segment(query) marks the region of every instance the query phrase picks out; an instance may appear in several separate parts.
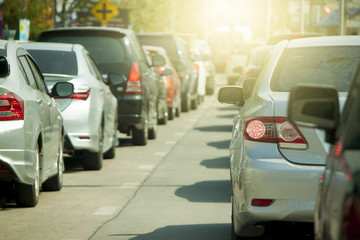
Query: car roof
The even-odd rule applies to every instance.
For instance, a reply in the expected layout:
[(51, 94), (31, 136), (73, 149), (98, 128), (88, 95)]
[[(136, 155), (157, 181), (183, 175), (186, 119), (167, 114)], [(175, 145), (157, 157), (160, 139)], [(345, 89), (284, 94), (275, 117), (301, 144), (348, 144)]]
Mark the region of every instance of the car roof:
[(288, 41), (289, 40), (284, 40), (289, 42), (287, 46), (287, 48), (307, 47), (311, 47), (332, 46), (343, 46), (360, 45), (360, 36), (325, 36), (321, 37), (301, 38), (300, 38)]
[(25, 49), (42, 50), (64, 51), (69, 51), (69, 52), (74, 50), (74, 48), (83, 48), (82, 46), (78, 44), (62, 43), (44, 42), (30, 42), (28, 43), (21, 43), (21, 44)]

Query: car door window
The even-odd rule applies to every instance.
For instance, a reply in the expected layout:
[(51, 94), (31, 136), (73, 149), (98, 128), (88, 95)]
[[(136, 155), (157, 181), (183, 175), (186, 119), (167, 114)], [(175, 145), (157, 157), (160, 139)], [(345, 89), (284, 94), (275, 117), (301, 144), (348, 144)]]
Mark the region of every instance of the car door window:
[(91, 73), (97, 80), (102, 81), (102, 78), (100, 72), (99, 72), (95, 63), (89, 54), (88, 53), (85, 57), (86, 61)]
[(38, 89), (35, 78), (34, 77), (32, 71), (26, 58), (23, 54), (22, 56), (19, 56), (18, 58), (24, 71), (29, 84), (29, 85), (35, 89)]
[(27, 59), (31, 67), (32, 71), (33, 75), (34, 73), (35, 80), (39, 89), (44, 93), (48, 93), (47, 89), (45, 84), (41, 73), (37, 66), (34, 62), (30, 57), (27, 57)]

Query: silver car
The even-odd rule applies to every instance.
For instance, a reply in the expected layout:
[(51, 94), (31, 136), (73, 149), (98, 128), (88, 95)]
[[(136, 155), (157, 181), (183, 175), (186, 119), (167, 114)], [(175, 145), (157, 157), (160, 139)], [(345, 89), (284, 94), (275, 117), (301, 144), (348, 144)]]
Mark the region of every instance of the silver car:
[[(243, 87), (224, 87), (220, 89), (218, 98), (220, 102), (234, 104), (242, 107), (239, 114), (235, 119), (230, 148), (230, 169), (232, 188), (232, 205), (233, 235), (235, 239), (239, 236), (259, 236), (263, 234), (264, 228), (268, 222), (307, 222), (312, 223), (314, 219), (315, 201), (318, 188), (319, 177), (323, 172), (327, 154), (329, 149), (329, 144), (324, 141), (324, 131), (295, 126), (286, 119), (290, 87), (300, 84), (328, 85), (337, 89), (342, 105), (348, 92), (351, 81), (360, 61), (360, 36), (347, 36), (345, 37), (324, 37), (281, 41), (276, 45), (256, 80), (250, 79), (244, 82)], [(246, 93), (243, 89), (250, 89), (246, 86), (253, 86), (252, 92), (248, 98), (243, 98)]]
[(40, 189), (54, 191), (59, 191), (62, 187), (64, 166), (63, 157), (63, 120), (55, 102), (51, 97), (66, 97), (71, 95), (73, 91), (73, 85), (69, 83), (57, 83), (50, 94), (47, 89), (43, 77), (33, 59), (26, 50), (16, 43), (0, 40), (0, 161), (0, 196), (3, 205), (7, 197), (11, 196), (14, 188), (17, 205), (33, 207), (38, 203)]
[(74, 84), (74, 94), (68, 98), (60, 98), (55, 100), (60, 106), (61, 112), (64, 119), (64, 125), (66, 134), (65, 139), (64, 153), (75, 155), (81, 154), (83, 162), (84, 169), (91, 170), (101, 170), (103, 158), (115, 158), (115, 148), (117, 144), (117, 101), (111, 92), (110, 88), (104, 81), (89, 53), (82, 45), (76, 44), (50, 43), (25, 43), (23, 45), (34, 58), (38, 64), (40, 69), (44, 75), (47, 86), (51, 89), (54, 84), (58, 82), (69, 82)]

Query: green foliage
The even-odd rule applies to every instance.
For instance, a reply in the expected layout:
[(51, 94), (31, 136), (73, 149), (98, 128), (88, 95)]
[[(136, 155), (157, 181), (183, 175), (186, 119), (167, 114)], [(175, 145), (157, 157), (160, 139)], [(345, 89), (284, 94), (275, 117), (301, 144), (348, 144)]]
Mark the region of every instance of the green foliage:
[(53, 21), (52, 12), (53, 0), (4, 0), (4, 10), (3, 14), (4, 22), (4, 29), (15, 29), (17, 33), (15, 38), (18, 38), (19, 30), (19, 19), (25, 18), (30, 20), (30, 38), (31, 40), (35, 39), (38, 34), (42, 31), (53, 27)]

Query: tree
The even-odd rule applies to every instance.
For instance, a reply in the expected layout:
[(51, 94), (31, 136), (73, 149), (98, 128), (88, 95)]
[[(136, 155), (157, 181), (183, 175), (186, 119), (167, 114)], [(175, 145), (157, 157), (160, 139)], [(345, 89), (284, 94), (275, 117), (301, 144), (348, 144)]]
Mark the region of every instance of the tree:
[(30, 38), (31, 40), (35, 39), (40, 32), (46, 29), (53, 28), (54, 24), (52, 13), (53, 11), (53, 0), (31, 0), (31, 5), (29, 0), (5, 0), (4, 3), (3, 15), (4, 21), (4, 29), (15, 29), (17, 33), (15, 38), (18, 38), (19, 32), (19, 19), (25, 18), (30, 20)]

